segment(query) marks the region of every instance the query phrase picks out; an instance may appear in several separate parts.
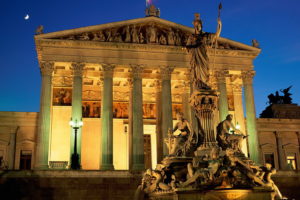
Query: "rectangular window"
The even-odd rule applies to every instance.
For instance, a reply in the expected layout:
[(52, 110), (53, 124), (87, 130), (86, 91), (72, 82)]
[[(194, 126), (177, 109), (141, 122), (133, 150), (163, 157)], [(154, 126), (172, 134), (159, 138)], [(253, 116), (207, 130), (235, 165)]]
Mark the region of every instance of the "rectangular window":
[(287, 163), (290, 169), (295, 170), (297, 170), (296, 159), (296, 155), (295, 154), (291, 154), (287, 156)]
[(268, 163), (272, 165), (272, 167), (275, 167), (274, 156), (274, 154), (272, 153), (265, 153), (264, 155), (265, 163)]

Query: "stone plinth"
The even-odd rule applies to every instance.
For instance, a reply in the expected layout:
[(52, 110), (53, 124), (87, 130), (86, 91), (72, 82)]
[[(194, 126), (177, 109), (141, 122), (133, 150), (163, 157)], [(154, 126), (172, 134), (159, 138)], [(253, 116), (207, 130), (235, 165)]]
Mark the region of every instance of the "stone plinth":
[(172, 193), (153, 193), (149, 198), (149, 199), (154, 200), (176, 200), (180, 199), (181, 200), (272, 200), (272, 191), (265, 190), (235, 189), (230, 189), (214, 190), (200, 191), (194, 190), (190, 190), (184, 189), (186, 190), (178, 190)]

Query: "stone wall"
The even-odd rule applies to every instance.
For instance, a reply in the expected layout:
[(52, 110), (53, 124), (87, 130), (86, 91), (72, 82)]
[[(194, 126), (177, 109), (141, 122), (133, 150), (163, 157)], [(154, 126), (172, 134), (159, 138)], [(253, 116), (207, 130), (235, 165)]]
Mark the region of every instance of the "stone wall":
[(2, 197), (9, 197), (9, 199), (28, 199), (59, 200), (63, 199), (67, 200), (70, 199), (74, 200), (79, 199), (89, 200), (99, 199), (112, 200), (116, 199), (121, 200), (132, 200), (137, 187), (141, 180), (141, 174), (132, 174), (127, 171), (66, 171), (2, 171), (0, 174), (0, 193)]
[[(71, 199), (73, 200), (82, 199), (87, 200), (91, 199), (120, 200), (132, 200), (136, 189), (141, 180), (141, 173), (133, 174), (127, 171), (81, 171), (59, 170), (45, 171), (0, 171), (0, 191), (1, 197), (9, 197), (9, 199), (29, 199), (58, 200), (63, 199), (67, 200)], [(290, 199), (300, 199), (300, 172), (286, 171), (288, 172), (281, 171), (276, 174), (273, 179), (284, 195)]]

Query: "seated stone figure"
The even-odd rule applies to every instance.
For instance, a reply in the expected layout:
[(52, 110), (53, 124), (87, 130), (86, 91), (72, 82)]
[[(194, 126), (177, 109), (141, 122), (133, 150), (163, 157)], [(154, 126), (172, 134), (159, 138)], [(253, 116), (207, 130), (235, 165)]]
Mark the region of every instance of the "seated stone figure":
[[(228, 148), (230, 148), (234, 150), (235, 151), (243, 153), (242, 152), (242, 140), (248, 136), (243, 135), (239, 130), (235, 129), (235, 128), (232, 123), (232, 117), (234, 117), (230, 114), (229, 114), (224, 121), (220, 122), (217, 127), (217, 139), (216, 137), (219, 146), (224, 150), (225, 150)], [(231, 129), (238, 134), (232, 133), (230, 133), (230, 129)]]
[[(175, 125), (171, 134), (169, 130), (169, 138), (167, 139), (165, 139), (165, 143), (168, 145), (169, 151), (169, 156), (180, 156), (185, 155), (186, 149), (186, 142), (188, 141), (189, 137), (191, 134), (191, 130), (189, 122), (184, 118), (182, 113), (177, 113), (177, 118), (178, 122)], [(177, 135), (174, 135), (175, 130), (176, 131), (180, 131), (181, 132)]]

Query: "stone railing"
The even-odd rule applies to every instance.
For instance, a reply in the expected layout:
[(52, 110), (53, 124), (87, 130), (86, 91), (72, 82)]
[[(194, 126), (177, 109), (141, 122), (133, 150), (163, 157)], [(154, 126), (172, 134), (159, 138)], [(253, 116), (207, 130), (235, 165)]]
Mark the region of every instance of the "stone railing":
[(49, 168), (52, 169), (67, 169), (68, 163), (68, 161), (49, 161)]

